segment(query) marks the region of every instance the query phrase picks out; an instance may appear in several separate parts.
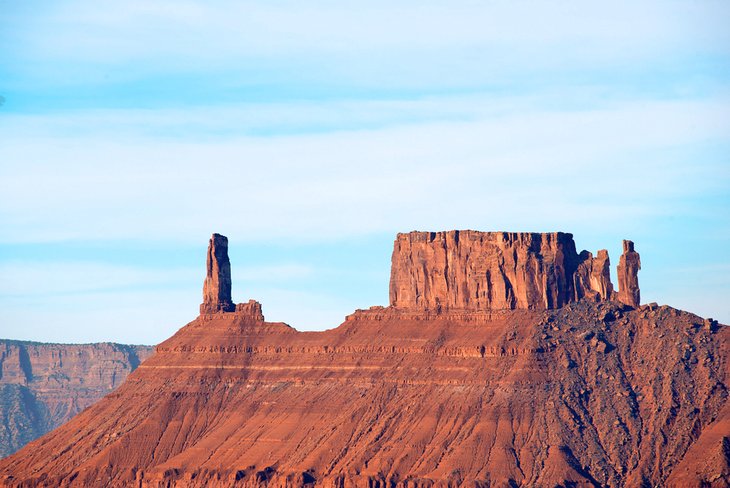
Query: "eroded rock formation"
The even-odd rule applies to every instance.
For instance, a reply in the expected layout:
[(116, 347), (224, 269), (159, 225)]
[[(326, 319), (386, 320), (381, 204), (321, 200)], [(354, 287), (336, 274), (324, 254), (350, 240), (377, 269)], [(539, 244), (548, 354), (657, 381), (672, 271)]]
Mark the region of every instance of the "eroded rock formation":
[[(413, 260), (400, 262), (404, 271), (415, 265), (423, 275), (396, 275), (396, 300), (412, 300), (423, 308), (379, 307), (354, 312), (340, 327), (320, 332), (300, 332), (282, 323), (264, 322), (258, 302), (238, 305), (237, 313), (202, 314), (156, 348), (158, 352), (138, 368), (121, 387), (55, 431), (0, 462), (0, 486), (249, 487), (289, 488), (322, 486), (328, 488), (379, 487), (415, 488), (478, 487), (724, 487), (730, 485), (728, 371), (730, 327), (666, 306), (629, 307), (605, 299), (611, 296), (607, 253), (576, 255), (568, 234), (480, 236), (464, 239), (443, 242), (431, 235), (400, 239), (413, 250)], [(497, 295), (473, 293), (486, 282), (473, 269), (500, 271), (513, 289)], [(512, 308), (470, 308), (474, 299), (493, 306), (497, 297)], [(458, 300), (441, 302), (441, 286), (460, 293)], [(408, 253), (394, 252), (394, 264)], [(464, 269), (448, 269), (455, 262)]]
[(604, 301), (613, 299), (614, 294), (613, 287), (610, 276), (610, 262), (607, 250), (598, 250), (596, 259), (587, 251), (582, 251), (579, 256), (580, 262), (574, 276), (575, 301), (585, 298), (593, 299), (595, 301)]
[(32, 440), (59, 426), (121, 384), (136, 367), (154, 351), (151, 346), (134, 346), (108, 343), (92, 344), (47, 344), (22, 341), (0, 340), (0, 457), (8, 455)]
[(613, 288), (610, 277), (610, 261), (606, 250), (599, 250), (596, 259), (587, 250), (578, 254), (571, 233), (530, 233), (480, 232), (467, 230), (442, 232), (413, 232), (396, 236), (392, 258), (390, 289), (390, 303), (394, 308), (439, 310), (450, 309), (479, 310), (517, 309), (554, 309), (587, 297), (600, 301), (612, 300)]
[(638, 280), (638, 272), (641, 268), (640, 257), (638, 253), (634, 250), (634, 243), (629, 240), (623, 240), (623, 254), (621, 255), (617, 269), (618, 283), (619, 287), (618, 294), (618, 300), (627, 305), (637, 308), (640, 304), (640, 292)]
[(336, 487), (559, 486), (604, 487), (654, 486), (673, 487), (726, 486), (730, 476), (727, 466), (728, 402), (727, 397), (728, 326), (710, 332), (699, 317), (667, 307), (624, 309), (614, 302), (581, 301), (552, 311), (514, 310), (428, 314), (385, 308), (354, 313), (341, 327), (321, 332), (299, 332), (283, 324), (257, 321), (238, 314), (212, 314), (197, 318), (164, 343), (115, 391), (55, 431), (0, 462), (0, 486), (31, 486), (252, 487)]
[(231, 297), (231, 272), (230, 261), (228, 255), (228, 241), (227, 237), (217, 234), (213, 234), (209, 242), (206, 266), (207, 271), (203, 289), (203, 302), (200, 307), (200, 314), (208, 314), (220, 312), (231, 312), (235, 311), (235, 306)]

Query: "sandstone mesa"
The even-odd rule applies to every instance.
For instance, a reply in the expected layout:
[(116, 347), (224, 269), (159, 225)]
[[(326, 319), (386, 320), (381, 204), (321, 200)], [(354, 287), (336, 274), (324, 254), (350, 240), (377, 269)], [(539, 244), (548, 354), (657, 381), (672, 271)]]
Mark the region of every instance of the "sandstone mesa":
[(572, 234), (451, 231), (400, 233), (395, 240), (390, 281), (390, 306), (355, 311), (339, 327), (321, 332), (299, 332), (285, 324), (266, 322), (258, 301), (234, 305), (231, 295), (231, 271), (226, 238), (214, 233), (209, 245), (201, 315), (160, 345), (117, 390), (54, 431), (0, 462), (0, 486), (225, 486), (426, 487), (439, 486), (510, 487), (729, 486), (730, 406), (727, 400), (728, 328), (690, 313), (657, 304), (641, 306), (638, 279), (640, 260), (632, 242), (625, 240), (617, 268), (618, 290), (611, 284), (608, 252), (577, 252)]

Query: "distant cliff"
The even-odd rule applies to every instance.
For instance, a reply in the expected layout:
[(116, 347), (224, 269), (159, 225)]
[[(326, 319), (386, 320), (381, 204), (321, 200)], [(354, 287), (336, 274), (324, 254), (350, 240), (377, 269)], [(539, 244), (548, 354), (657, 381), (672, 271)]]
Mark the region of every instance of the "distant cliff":
[(76, 345), (64, 344), (52, 344), (7, 340), (0, 340), (0, 458), (9, 455), (27, 443), (57, 427), (120, 385), (141, 362), (153, 353), (154, 347), (104, 343)]

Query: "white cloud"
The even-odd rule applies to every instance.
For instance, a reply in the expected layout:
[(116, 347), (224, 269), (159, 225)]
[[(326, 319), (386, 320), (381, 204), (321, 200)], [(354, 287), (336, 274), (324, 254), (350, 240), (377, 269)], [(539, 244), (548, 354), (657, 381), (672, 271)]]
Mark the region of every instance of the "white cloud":
[(284, 282), (288, 280), (310, 277), (314, 274), (315, 270), (310, 266), (298, 264), (277, 264), (273, 265), (241, 267), (236, 267), (235, 276), (236, 280), (261, 283), (274, 282)]
[[(198, 268), (187, 268), (171, 267), (159, 268), (119, 265), (95, 262), (64, 262), (54, 261), (46, 262), (30, 261), (24, 262), (10, 261), (0, 263), (0, 296), (31, 297), (29, 296), (113, 293), (133, 289), (157, 287), (176, 288), (174, 287), (191, 288), (193, 284), (202, 283), (204, 270), (202, 265)], [(313, 276), (315, 271), (311, 266), (293, 263), (280, 263), (268, 265), (235, 266), (235, 280), (240, 282), (269, 283), (284, 283), (290, 280), (299, 280)]]
[(54, 86), (125, 80), (175, 72), (235, 71), (246, 74), (247, 80), (234, 77), (233, 83), (292, 79), (326, 81), (345, 80), (352, 85), (381, 86), (387, 81), (395, 86), (466, 85), (487, 81), (509, 82), (511, 75), (528, 75), (558, 69), (573, 70), (578, 66), (604, 70), (652, 60), (695, 55), (699, 52), (727, 54), (730, 36), (725, 26), (730, 10), (725, 2), (591, 2), (462, 2), (458, 5), (433, 2), (370, 2), (357, 4), (330, 2), (160, 2), (128, 1), (121, 4), (104, 4), (88, 1), (68, 1), (30, 11), (28, 7), (6, 6), (0, 24), (5, 40), (24, 61), (15, 70), (32, 74), (32, 82), (44, 86), (51, 80)]
[(535, 2), (468, 2), (457, 5), (432, 2), (372, 2), (357, 5), (334, 2), (184, 2), (158, 2), (130, 1), (120, 5), (103, 5), (89, 1), (59, 3), (35, 17), (38, 27), (57, 27), (39, 40), (39, 51), (67, 56), (109, 58), (110, 54), (137, 59), (148, 54), (172, 53), (181, 57), (230, 58), (232, 52), (247, 56), (314, 49), (318, 50), (355, 52), (374, 48), (466, 46), (494, 43), (528, 45), (582, 41), (584, 47), (596, 42), (621, 48), (630, 46), (640, 50), (678, 40), (716, 41), (718, 36), (728, 36), (721, 27), (729, 7), (723, 2), (613, 2), (610, 6), (602, 2), (568, 2), (548, 4)]
[[(79, 136), (13, 133), (11, 116), (6, 121), (12, 138), (5, 143), (0, 179), (1, 242), (26, 242), (74, 239), (157, 238), (193, 241), (215, 228), (251, 241), (284, 238), (307, 240), (357, 235), (415, 227), (428, 228), (472, 227), (517, 222), (536, 227), (585, 225), (588, 215), (598, 216), (603, 226), (625, 221), (626, 215), (656, 215), (675, 211), (667, 205), (673, 198), (727, 185), (729, 177), (725, 161), (706, 161), (687, 173), (687, 159), (672, 157), (670, 149), (724, 141), (730, 130), (726, 99), (705, 101), (627, 102), (599, 109), (570, 112), (531, 110), (484, 115), (463, 105), (463, 117), (443, 116), (447, 120), (392, 125), (385, 116), (386, 124), (378, 129), (263, 137), (196, 138), (192, 129), (189, 142), (130, 133), (118, 139), (111, 131), (87, 135), (87, 114), (68, 114), (67, 124), (79, 126)], [(213, 109), (188, 115), (191, 126), (216, 117)], [(437, 113), (447, 112), (452, 100), (444, 99), (439, 105), (430, 99), (424, 104)], [(174, 111), (149, 124), (163, 126), (179, 114)], [(51, 131), (56, 116), (32, 122)], [(352, 111), (371, 112), (367, 102), (362, 108), (350, 103)], [(110, 112), (110, 118), (140, 115)], [(224, 109), (224, 120), (235, 110)], [(477, 98), (474, 105), (483, 105), (485, 100)]]
[(199, 294), (184, 290), (122, 291), (114, 293), (83, 293), (68, 295), (46, 295), (4, 298), (0, 314), (0, 338), (68, 343), (102, 342), (111, 341), (124, 343), (153, 344), (160, 342), (170, 336), (198, 314)]
[(114, 291), (136, 287), (169, 286), (175, 283), (191, 282), (193, 278), (198, 278), (201, 272), (197, 269), (154, 269), (89, 262), (53, 262), (0, 262), (0, 295), (13, 296), (34, 296), (53, 294), (74, 294), (101, 291)]

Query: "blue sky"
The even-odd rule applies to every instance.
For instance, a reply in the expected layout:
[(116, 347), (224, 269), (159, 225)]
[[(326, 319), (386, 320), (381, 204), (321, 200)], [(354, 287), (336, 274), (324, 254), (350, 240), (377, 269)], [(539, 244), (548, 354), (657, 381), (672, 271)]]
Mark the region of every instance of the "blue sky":
[(730, 322), (730, 35), (728, 2), (370, 2), (359, 5), (352, 2), (17, 2), (0, 0), (0, 214), (0, 337), (65, 342), (112, 341), (158, 343), (196, 315), (200, 300), (207, 238), (215, 231), (230, 239), (235, 301), (261, 300), (267, 319), (285, 321), (300, 329), (332, 328), (354, 309), (387, 303), (390, 251), (396, 231), (460, 229), (573, 232), (579, 250), (607, 248), (615, 265), (623, 238), (632, 238), (642, 256), (641, 297)]

